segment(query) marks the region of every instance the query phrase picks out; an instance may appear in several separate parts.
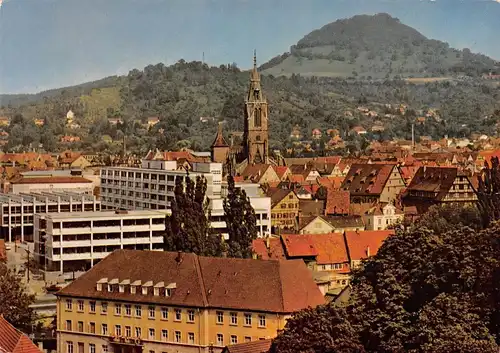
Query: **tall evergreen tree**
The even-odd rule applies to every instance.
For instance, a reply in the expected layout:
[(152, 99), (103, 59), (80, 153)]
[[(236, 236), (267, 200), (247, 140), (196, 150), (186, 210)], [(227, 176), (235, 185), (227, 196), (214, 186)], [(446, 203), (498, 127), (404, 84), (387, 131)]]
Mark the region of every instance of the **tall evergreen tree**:
[(229, 175), (228, 180), (228, 194), (224, 201), (224, 208), (226, 219), (226, 223), (229, 236), (228, 245), (228, 256), (240, 258), (252, 258), (252, 242), (257, 236), (256, 215), (244, 190), (240, 188), (236, 188), (233, 177)]
[(222, 256), (224, 247), (221, 236), (212, 232), (210, 228), (208, 207), (209, 199), (205, 197), (207, 185), (206, 179), (198, 176), (195, 183), (187, 174), (184, 184), (184, 177), (180, 176), (176, 177), (175, 198), (171, 204), (172, 214), (166, 218), (166, 228), (164, 240), (164, 249), (167, 251), (174, 251), (191, 252), (205, 256)]

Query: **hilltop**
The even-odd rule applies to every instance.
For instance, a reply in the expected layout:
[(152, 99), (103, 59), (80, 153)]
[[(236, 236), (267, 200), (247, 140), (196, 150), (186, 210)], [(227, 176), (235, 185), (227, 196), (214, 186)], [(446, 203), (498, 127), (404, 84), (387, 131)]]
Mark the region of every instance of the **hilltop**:
[(500, 69), (499, 63), (485, 55), (472, 53), (469, 49), (459, 50), (451, 48), (447, 43), (427, 38), (419, 32), (387, 14), (358, 15), (348, 19), (338, 20), (308, 34), (291, 47), (290, 51), (274, 58), (261, 66), (262, 73), (276, 76), (296, 74), (307, 76), (352, 77), (370, 79), (392, 78), (397, 76), (404, 77), (441, 77), (461, 75), (477, 76)]

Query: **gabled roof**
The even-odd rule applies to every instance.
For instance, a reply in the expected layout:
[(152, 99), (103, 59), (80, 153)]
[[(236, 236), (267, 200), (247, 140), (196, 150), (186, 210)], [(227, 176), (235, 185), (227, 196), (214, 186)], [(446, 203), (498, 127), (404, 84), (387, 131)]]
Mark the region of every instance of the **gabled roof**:
[(259, 256), (260, 259), (265, 260), (273, 260), (286, 259), (285, 253), (280, 238), (259, 238), (252, 241), (252, 248), (255, 254)]
[(316, 216), (323, 215), (324, 213), (324, 209), (325, 205), (324, 201), (320, 200), (300, 200), (299, 203), (299, 209), (301, 213), (302, 216)]
[(224, 138), (222, 130), (222, 126), (219, 122), (218, 129), (214, 142), (212, 144), (212, 148), (217, 147), (229, 147), (229, 146)]
[(428, 167), (424, 166), (419, 168), (419, 169), (414, 176), (410, 184), (407, 188), (407, 191), (419, 191), (436, 193), (434, 199), (441, 200), (446, 196), (454, 182), (455, 179), (458, 174), (458, 168), (454, 167)]
[[(117, 250), (105, 258), (90, 270), (60, 291), (57, 296), (74, 296), (107, 300), (125, 300), (134, 302), (181, 306), (221, 308), (281, 313), (288, 313), (324, 303), (324, 298), (314, 282), (310, 272), (301, 260), (289, 260), (271, 261), (246, 259), (203, 257), (191, 253), (159, 252), (142, 251), (132, 250)], [(127, 279), (133, 281), (175, 283), (176, 287), (169, 297), (164, 296), (144, 295), (140, 293), (97, 291), (96, 283), (103, 278), (116, 278), (120, 281)]]
[(394, 230), (378, 230), (376, 231), (349, 231), (345, 232), (345, 239), (349, 255), (351, 261), (361, 260), (368, 257), (376, 254), (383, 243), (389, 236), (394, 234)]
[(273, 166), (273, 168), (276, 173), (280, 179), (284, 176), (287, 171), (289, 172), (289, 168), (286, 166)]
[(291, 193), (294, 193), (294, 191), (289, 189), (275, 188), (269, 188), (267, 192), (267, 196), (271, 198), (271, 207), (273, 207), (276, 205), (287, 196)]
[(38, 347), (24, 334), (12, 326), (4, 317), (0, 315), (0, 352), (5, 353), (41, 353)]
[(342, 189), (349, 191), (351, 195), (380, 195), (382, 192), (395, 166), (394, 164), (353, 164), (351, 167), (342, 185)]
[(225, 353), (267, 353), (271, 347), (272, 339), (267, 339), (263, 340), (259, 340), (248, 342), (232, 345), (226, 346), (222, 352)]
[(327, 264), (347, 262), (348, 258), (343, 235), (342, 233), (328, 233), (326, 234), (290, 234), (282, 235), (283, 242), (286, 252), (289, 257), (315, 257), (317, 264)]
[(248, 164), (241, 174), (241, 176), (245, 179), (250, 179), (255, 181), (259, 181), (260, 179), (267, 171), (270, 167), (272, 169), (270, 164)]
[(327, 214), (349, 214), (350, 202), (350, 195), (349, 191), (341, 190), (335, 190), (332, 188), (327, 189), (327, 198), (325, 212)]

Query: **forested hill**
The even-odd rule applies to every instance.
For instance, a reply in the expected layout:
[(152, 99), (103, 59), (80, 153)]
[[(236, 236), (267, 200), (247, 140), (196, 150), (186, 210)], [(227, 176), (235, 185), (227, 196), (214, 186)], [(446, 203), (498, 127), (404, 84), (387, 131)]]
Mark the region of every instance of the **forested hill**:
[(378, 78), (388, 78), (397, 76), (408, 77), (422, 77), (467, 75), (476, 76), (500, 69), (498, 62), (484, 55), (471, 53), (469, 49), (459, 50), (451, 48), (447, 43), (427, 38), (419, 32), (387, 14), (359, 15), (348, 19), (338, 20), (308, 34), (291, 47), (289, 52), (272, 59), (261, 67), (267, 74), (284, 75), (299, 74), (303, 75)]

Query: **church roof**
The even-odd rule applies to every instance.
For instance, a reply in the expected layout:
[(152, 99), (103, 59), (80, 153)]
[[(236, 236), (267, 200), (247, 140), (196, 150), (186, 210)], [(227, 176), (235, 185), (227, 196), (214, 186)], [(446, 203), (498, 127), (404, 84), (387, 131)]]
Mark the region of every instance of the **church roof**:
[(217, 147), (229, 147), (229, 146), (225, 140), (222, 131), (222, 126), (219, 122), (218, 131), (214, 141), (212, 145), (212, 148)]

